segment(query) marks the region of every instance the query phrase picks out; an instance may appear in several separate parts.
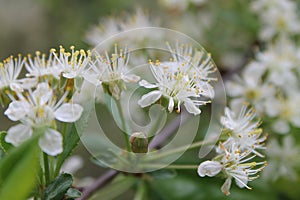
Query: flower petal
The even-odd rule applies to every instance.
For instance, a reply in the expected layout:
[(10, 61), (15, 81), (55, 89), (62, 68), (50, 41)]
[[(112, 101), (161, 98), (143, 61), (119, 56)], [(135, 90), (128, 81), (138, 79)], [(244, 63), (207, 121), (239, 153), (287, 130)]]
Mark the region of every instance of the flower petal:
[(196, 106), (195, 105), (192, 101), (193, 100), (185, 100), (184, 103), (184, 105), (188, 112), (192, 114), (197, 115), (201, 113), (201, 110)]
[(153, 84), (150, 83), (145, 80), (141, 80), (139, 83), (140, 86), (151, 89), (153, 88), (157, 88), (157, 85)]
[(232, 183), (231, 178), (232, 177), (228, 177), (224, 183), (221, 188), (221, 190), (226, 196), (230, 195), (230, 190), (229, 192), (231, 185), (231, 181)]
[(28, 112), (30, 108), (29, 104), (27, 102), (23, 101), (14, 101), (10, 103), (8, 108), (7, 109), (4, 113), (9, 119), (13, 121), (17, 121), (25, 117)]
[(8, 129), (7, 134), (5, 138), (5, 141), (14, 145), (15, 146), (17, 146), (21, 144), (31, 137), (32, 133), (32, 131), (31, 127), (21, 124), (17, 124), (19, 125), (12, 126), (12, 127)]
[(74, 122), (78, 120), (80, 118), (83, 111), (83, 109), (81, 105), (77, 104), (66, 103), (62, 105), (55, 111), (55, 113), (54, 114), (56, 119), (63, 122)]
[(42, 83), (38, 84), (38, 85), (36, 89), (33, 93), (33, 95), (35, 99), (39, 99), (39, 103), (40, 105), (44, 105), (46, 103), (52, 98), (53, 92), (49, 86), (48, 83)]
[(207, 175), (207, 176), (212, 177), (218, 174), (221, 170), (223, 166), (222, 166), (220, 162), (214, 161), (204, 161), (206, 162), (202, 162), (199, 166), (197, 171), (199, 176), (203, 177)]
[(146, 107), (154, 103), (162, 96), (162, 92), (160, 91), (155, 90), (155, 91), (150, 92), (142, 96), (142, 97), (138, 102), (139, 105), (144, 108), (145, 107)]
[(132, 74), (128, 75), (125, 75), (121, 78), (127, 83), (135, 83), (139, 81), (140, 79), (140, 77), (136, 75)]
[(63, 152), (63, 139), (60, 133), (57, 131), (53, 129), (46, 129), (45, 133), (39, 140), (39, 145), (43, 152), (44, 152), (51, 156), (55, 156)]
[(171, 112), (173, 111), (174, 107), (174, 101), (172, 97), (170, 97), (169, 100), (168, 111)]

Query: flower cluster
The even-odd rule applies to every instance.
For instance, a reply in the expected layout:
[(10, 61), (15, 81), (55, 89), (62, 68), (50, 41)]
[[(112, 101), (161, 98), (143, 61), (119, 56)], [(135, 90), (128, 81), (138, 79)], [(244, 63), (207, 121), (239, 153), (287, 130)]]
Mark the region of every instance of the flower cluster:
[(297, 6), (296, 2), (288, 0), (254, 0), (251, 4), (252, 10), (257, 13), (260, 19), (261, 23), (260, 35), (259, 35), (262, 40), (269, 40), (273, 37), (277, 35), (281, 35), (292, 34), (292, 35), (300, 33), (300, 22), (298, 18), (296, 10)]
[(231, 102), (235, 104), (238, 102), (248, 101), (253, 104), (260, 115), (265, 115), (273, 119), (272, 127), (274, 132), (285, 134), (290, 131), (290, 125), (296, 127), (300, 127), (300, 112), (296, 109), (294, 109), (294, 105), (298, 103), (300, 99), (299, 94), (300, 89), (297, 82), (300, 80), (300, 75), (298, 67), (298, 64), (300, 60), (300, 49), (293, 44), (292, 41), (286, 38), (282, 38), (271, 45), (267, 49), (262, 52), (257, 52), (256, 59), (248, 64), (245, 68), (240, 77), (235, 77), (234, 81), (229, 81), (225, 84), (228, 90), (228, 95), (234, 98)]
[(257, 156), (263, 158), (264, 156), (259, 150), (265, 149), (264, 143), (266, 139), (266, 136), (262, 136), (262, 129), (258, 128), (260, 124), (258, 121), (254, 121), (255, 115), (253, 108), (249, 108), (248, 105), (243, 105), (238, 113), (233, 111), (228, 108), (225, 108), (225, 116), (221, 116), (221, 122), (224, 128), (220, 143), (216, 148), (217, 155), (211, 160), (205, 161), (200, 164), (198, 168), (198, 173), (200, 177), (208, 176), (213, 177), (221, 172), (226, 179), (226, 180), (221, 189), (224, 194), (228, 195), (230, 194), (229, 190), (231, 186), (232, 179), (235, 179), (236, 184), (241, 188), (247, 187), (245, 188), (251, 189), (247, 184), (258, 177), (257, 173), (263, 170), (266, 164), (266, 161), (256, 162), (252, 160)]
[(196, 115), (201, 113), (199, 106), (209, 103), (214, 96), (214, 90), (210, 83), (210, 82), (218, 79), (210, 76), (217, 70), (212, 62), (210, 55), (206, 55), (204, 51), (197, 51), (193, 53), (193, 50), (191, 46), (186, 46), (177, 44), (176, 50), (172, 50), (169, 45), (169, 49), (172, 54), (172, 59), (168, 62), (161, 62), (157, 61), (154, 63), (150, 61), (150, 67), (154, 77), (157, 82), (153, 84), (150, 83), (145, 80), (139, 82), (140, 86), (150, 89), (154, 89), (154, 90), (144, 95), (138, 102), (141, 107), (146, 107), (156, 102), (161, 99), (168, 101), (167, 105), (169, 112), (172, 112), (175, 108), (179, 113), (181, 109), (181, 105), (183, 105), (189, 113)]
[[(18, 121), (21, 123), (11, 127), (8, 131), (4, 141), (17, 146), (27, 140), (35, 133), (42, 133), (39, 144), (42, 151), (53, 157), (63, 152), (63, 136), (57, 125), (58, 121), (65, 123), (69, 123), (76, 122), (81, 116), (83, 112), (83, 107), (79, 104), (74, 102), (73, 96), (81, 92), (81, 88), (84, 82), (88, 81), (97, 86), (101, 83), (112, 96), (118, 99), (122, 90), (126, 89), (125, 82), (137, 82), (139, 77), (132, 74), (127, 74), (126, 67), (128, 62), (127, 51), (120, 50), (119, 54), (117, 48), (110, 59), (107, 52), (104, 58), (96, 52), (92, 55), (90, 51), (80, 50), (75, 50), (74, 46), (70, 47), (70, 52), (61, 46), (60, 47), (58, 54), (55, 49), (51, 49), (48, 57), (37, 50), (35, 56), (29, 55), (24, 59), (20, 54), (17, 58), (9, 57), (0, 64), (0, 97), (2, 106), (7, 108), (4, 114), (12, 121)], [(21, 79), (21, 70), (26, 70), (25, 77)], [(90, 97), (93, 98), (92, 93)]]

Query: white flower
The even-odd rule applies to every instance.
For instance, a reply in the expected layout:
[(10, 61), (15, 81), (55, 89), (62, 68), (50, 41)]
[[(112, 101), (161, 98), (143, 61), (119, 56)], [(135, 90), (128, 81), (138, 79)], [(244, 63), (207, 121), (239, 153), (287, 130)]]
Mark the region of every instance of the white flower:
[(242, 102), (249, 102), (254, 105), (256, 110), (257, 110), (258, 114), (262, 115), (265, 111), (265, 103), (267, 99), (271, 99), (275, 98), (275, 94), (276, 92), (275, 87), (271, 84), (267, 82), (262, 82), (262, 77), (266, 70), (265, 66), (259, 62), (253, 61), (246, 66), (245, 70), (242, 71), (241, 77), (237, 76), (236, 75), (232, 81), (227, 81), (225, 85), (227, 94), (231, 97), (236, 98), (232, 100), (232, 104), (239, 104)]
[[(226, 195), (230, 194), (229, 190), (231, 186), (231, 179), (234, 178), (236, 183), (240, 188), (252, 189), (247, 185), (249, 181), (252, 181), (258, 177), (256, 174), (264, 168), (266, 164), (265, 162), (250, 162), (256, 155), (251, 155), (251, 151), (243, 151), (235, 144), (225, 147), (221, 142), (218, 148), (223, 149), (223, 153), (217, 156), (211, 161), (206, 161), (200, 164), (198, 168), (198, 172), (199, 176), (203, 177), (207, 175), (211, 177), (216, 175), (221, 172), (226, 176), (226, 180), (221, 188), (222, 192)], [(261, 165), (261, 167), (256, 167)]]
[(134, 83), (139, 81), (140, 77), (134, 74), (130, 74), (130, 72), (127, 67), (129, 59), (129, 54), (126, 50), (120, 49), (119, 53), (116, 45), (115, 51), (110, 58), (107, 52), (105, 52), (105, 57), (103, 57), (96, 52), (95, 53), (95, 60), (90, 63), (90, 69), (89, 74), (86, 78), (86, 80), (92, 83), (97, 86), (101, 83), (108, 91), (110, 93), (117, 99), (119, 99), (121, 94), (122, 90), (126, 89), (125, 83)]
[(56, 62), (57, 62), (60, 69), (60, 71), (65, 78), (70, 79), (74, 79), (78, 77), (83, 78), (86, 74), (88, 64), (90, 61), (91, 54), (89, 50), (87, 52), (82, 49), (76, 51), (74, 46), (70, 46), (71, 52), (67, 52), (61, 45), (60, 48), (59, 55), (55, 54), (55, 49), (51, 49), (51, 52), (56, 59), (55, 63)]
[(22, 91), (23, 89), (21, 83), (18, 79), (24, 64), (24, 59), (19, 54), (18, 58), (14, 58), (13, 56), (9, 57), (2, 62), (4, 63), (0, 63), (0, 91), (5, 88), (9, 87), (11, 90), (16, 91)]
[(200, 98), (205, 98), (212, 99), (214, 96), (214, 92), (213, 87), (208, 83), (211, 81), (217, 79), (209, 76), (217, 70), (211, 61), (210, 55), (204, 55), (204, 51), (196, 51), (192, 57), (192, 46), (180, 46), (176, 45), (176, 53), (170, 48), (172, 54), (173, 60), (169, 62), (162, 62), (150, 63), (150, 68), (155, 79), (158, 83), (152, 84), (144, 80), (139, 82), (140, 86), (151, 89), (156, 89), (143, 96), (137, 103), (142, 107), (146, 107), (156, 102), (162, 97), (168, 100), (168, 109), (170, 113), (176, 108), (180, 113), (180, 106), (183, 104), (189, 113), (196, 115), (201, 113), (199, 106), (210, 102), (210, 100), (203, 100)]
[(41, 54), (38, 50), (35, 54), (35, 57), (33, 57), (29, 54), (27, 57), (27, 62), (25, 62), (25, 67), (28, 73), (25, 75), (28, 77), (33, 77), (37, 78), (50, 75), (58, 79), (60, 78), (60, 74), (63, 69), (57, 65), (59, 64), (53, 55), (53, 53), (56, 51), (53, 49), (51, 49), (50, 52), (48, 59), (46, 58), (46, 54)]
[(285, 89), (290, 89), (291, 86), (296, 84), (297, 80), (295, 73), (295, 69), (298, 67), (300, 59), (299, 53), (299, 49), (295, 46), (293, 42), (285, 38), (281, 38), (274, 43), (268, 46), (268, 48), (263, 52), (257, 53), (256, 57), (261, 66), (262, 64), (267, 71), (268, 69), (268, 75), (266, 79), (268, 83), (269, 82), (275, 85)]
[(268, 147), (266, 152), (268, 159), (268, 165), (265, 169), (263, 173), (263, 177), (270, 180), (275, 181), (280, 178), (284, 178), (290, 180), (296, 181), (298, 177), (297, 173), (297, 169), (298, 169), (300, 165), (300, 161), (299, 157), (300, 153), (300, 148), (295, 143), (295, 139), (290, 135), (283, 137), (282, 144), (279, 144), (277, 140), (273, 139), (268, 143)]
[[(256, 150), (259, 149), (265, 149), (264, 142), (266, 140), (266, 136), (261, 137), (262, 129), (259, 129), (260, 121), (254, 121), (255, 116), (255, 112), (253, 108), (251, 108), (247, 105), (243, 105), (236, 108), (241, 108), (238, 113), (231, 110), (227, 107), (225, 109), (225, 116), (221, 116), (221, 123), (225, 128), (230, 130), (229, 134), (230, 134), (229, 138), (222, 144), (227, 147), (228, 147), (234, 144), (238, 146), (242, 151), (246, 150), (251, 152), (263, 158), (263, 155)], [(223, 149), (217, 149), (218, 152)]]
[(18, 100), (13, 99), (4, 114), (13, 121), (20, 121), (21, 123), (10, 128), (7, 133), (6, 141), (16, 146), (20, 145), (24, 141), (31, 137), (32, 133), (36, 130), (44, 130), (44, 135), (40, 138), (39, 143), (42, 150), (46, 153), (53, 156), (62, 152), (62, 136), (58, 131), (54, 130), (55, 126), (55, 119), (64, 122), (76, 122), (80, 117), (83, 109), (79, 104), (63, 103), (68, 93), (67, 91), (57, 102), (52, 90), (47, 83), (40, 83), (34, 91), (28, 90), (28, 94), (25, 96), (21, 93), (17, 93)]
[(290, 127), (291, 125), (295, 127), (300, 127), (300, 111), (299, 109), (295, 109), (295, 105), (299, 105), (300, 103), (300, 98), (299, 89), (291, 89), (292, 92), (288, 92), (288, 93), (285, 98), (271, 99), (270, 100), (266, 102), (266, 112), (268, 116), (273, 118), (274, 120), (273, 125), (272, 123), (272, 128), (274, 132), (282, 134), (286, 134), (290, 131)]
[(284, 35), (287, 34), (296, 34), (300, 33), (300, 24), (299, 19), (297, 15), (297, 3), (289, 0), (254, 0), (251, 4), (252, 10), (259, 16), (262, 26), (260, 34), (260, 38), (263, 40), (269, 40), (278, 34)]

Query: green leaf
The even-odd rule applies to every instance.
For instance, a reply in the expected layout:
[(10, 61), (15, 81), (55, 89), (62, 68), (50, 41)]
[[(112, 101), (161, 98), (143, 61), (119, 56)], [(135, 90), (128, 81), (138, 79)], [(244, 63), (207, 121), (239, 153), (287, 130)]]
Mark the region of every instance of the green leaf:
[(72, 175), (66, 173), (60, 175), (53, 180), (46, 189), (45, 192), (44, 196), (44, 200), (62, 200), (68, 190), (72, 185), (73, 181)]
[(63, 152), (57, 157), (57, 161), (56, 172), (57, 174), (59, 171), (59, 170), (64, 162), (71, 154), (75, 147), (78, 145), (80, 137), (79, 136), (77, 132), (76, 128), (74, 124), (73, 123), (71, 128), (64, 136)]
[(72, 199), (81, 197), (82, 193), (78, 190), (73, 188), (69, 188), (66, 194), (66, 197), (67, 195), (68, 199)]
[(136, 183), (136, 179), (133, 177), (129, 176), (126, 176), (122, 177), (117, 177), (121, 179), (118, 179), (107, 186), (101, 189), (99, 192), (92, 196), (93, 197), (89, 200), (100, 200), (98, 199), (105, 200), (110, 200), (114, 199), (128, 190)]
[(0, 163), (0, 199), (6, 200), (13, 199), (26, 199), (29, 195), (34, 187), (36, 182), (36, 176), (39, 170), (39, 164), (38, 166), (39, 160), (39, 152), (37, 142), (39, 135), (36, 136), (16, 148), (14, 148), (7, 152), (7, 154)]
[(0, 132), (0, 146), (5, 154), (9, 149), (13, 147), (13, 146), (5, 141), (5, 138), (7, 134), (7, 132), (3, 131), (4, 132)]

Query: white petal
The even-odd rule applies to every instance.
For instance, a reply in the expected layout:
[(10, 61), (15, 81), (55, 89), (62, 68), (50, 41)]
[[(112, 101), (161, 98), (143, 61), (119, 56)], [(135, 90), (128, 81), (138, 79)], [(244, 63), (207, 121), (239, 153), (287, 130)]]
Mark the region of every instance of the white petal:
[(42, 83), (38, 84), (38, 85), (36, 89), (33, 93), (33, 95), (35, 99), (39, 99), (39, 104), (42, 105), (49, 101), (52, 97), (53, 92), (49, 86), (48, 83)]
[(18, 146), (19, 145), (31, 137), (32, 133), (32, 131), (31, 127), (23, 125), (24, 124), (17, 124), (19, 125), (12, 126), (9, 130), (8, 128), (7, 134), (5, 138), (5, 141), (14, 145), (14, 146)]
[(168, 111), (171, 112), (173, 111), (174, 107), (174, 101), (172, 97), (170, 97), (169, 100)]
[(62, 105), (55, 111), (55, 113), (54, 114), (56, 119), (63, 122), (74, 122), (78, 120), (80, 118), (83, 111), (83, 109), (81, 105), (77, 104), (66, 103)]
[(128, 75), (125, 75), (121, 78), (127, 83), (135, 83), (139, 81), (140, 79), (140, 77), (136, 75), (132, 74)]
[(231, 182), (231, 177), (228, 177), (224, 183), (221, 188), (221, 190), (226, 196), (230, 195), (229, 189), (230, 191), (231, 184), (232, 180)]
[(15, 83), (11, 83), (10, 85), (10, 89), (16, 92), (23, 92), (24, 89), (23, 88), (21, 84)]
[(150, 83), (145, 80), (141, 80), (139, 83), (140, 86), (151, 89), (152, 88), (156, 88), (158, 87), (154, 84), (152, 84)]
[(184, 104), (184, 105), (188, 112), (192, 114), (197, 115), (201, 113), (201, 110), (191, 101), (193, 100), (187, 100), (189, 101), (185, 101)]
[(10, 103), (8, 108), (7, 109), (4, 113), (9, 119), (13, 121), (17, 121), (25, 117), (28, 112), (30, 107), (28, 103), (24, 101), (14, 101)]
[(46, 133), (39, 139), (39, 145), (43, 152), (44, 152), (51, 156), (55, 156), (63, 152), (63, 139), (61, 135), (58, 131), (52, 129), (48, 129), (44, 132)]
[(213, 161), (204, 161), (206, 162), (202, 162), (199, 166), (197, 171), (199, 176), (203, 177), (206, 176), (212, 177), (216, 175), (221, 171), (223, 167), (220, 163), (221, 162)]
[(162, 95), (162, 92), (160, 91), (155, 90), (155, 91), (150, 92), (142, 96), (142, 97), (138, 102), (139, 105), (144, 108), (145, 107), (146, 107), (154, 103), (158, 100), (159, 100)]

